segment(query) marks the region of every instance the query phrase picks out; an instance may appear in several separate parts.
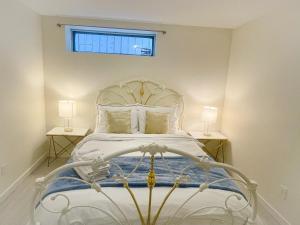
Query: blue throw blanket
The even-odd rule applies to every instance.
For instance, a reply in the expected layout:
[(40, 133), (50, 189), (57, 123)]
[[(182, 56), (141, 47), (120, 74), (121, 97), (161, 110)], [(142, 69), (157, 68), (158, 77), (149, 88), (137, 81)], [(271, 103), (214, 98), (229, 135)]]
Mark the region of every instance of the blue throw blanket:
[[(168, 168), (162, 158), (156, 156), (155, 161), (154, 168), (156, 176), (156, 187), (170, 187), (174, 185), (175, 177), (179, 176), (181, 171), (189, 165), (193, 165), (184, 174), (190, 176), (190, 181), (179, 186), (181, 188), (193, 187), (197, 188), (201, 184), (206, 181), (206, 174), (204, 170), (194, 165), (194, 162), (190, 159), (183, 157), (164, 157), (169, 166)], [(145, 157), (137, 170), (132, 174), (128, 180), (130, 187), (140, 188), (147, 187), (147, 180), (146, 182), (147, 175), (150, 169), (150, 157)], [(45, 197), (50, 194), (53, 193), (71, 190), (87, 189), (91, 187), (79, 181), (64, 179), (54, 181), (49, 187), (44, 196)], [(111, 160), (120, 166), (127, 176), (135, 167), (142, 157), (118, 157)], [(123, 185), (113, 180), (112, 176), (120, 173), (116, 166), (111, 165), (109, 170), (111, 175), (107, 179), (97, 182), (103, 187), (122, 187)], [(222, 182), (209, 186), (209, 188), (229, 191), (239, 193), (243, 195), (233, 181), (223, 181)], [(228, 173), (223, 168), (210, 168), (209, 182), (229, 177)], [(71, 177), (80, 178), (74, 169), (69, 169), (62, 172), (57, 176), (62, 177)], [(169, 170), (169, 168), (174, 172), (172, 174)]]

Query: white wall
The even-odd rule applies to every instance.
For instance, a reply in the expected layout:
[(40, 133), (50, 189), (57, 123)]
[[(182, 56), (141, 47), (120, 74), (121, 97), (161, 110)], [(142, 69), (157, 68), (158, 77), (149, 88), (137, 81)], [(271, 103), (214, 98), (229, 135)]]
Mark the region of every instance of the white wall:
[[(62, 120), (58, 118), (57, 107), (57, 101), (61, 99), (74, 99), (78, 101), (78, 115), (74, 120), (75, 126), (81, 126), (93, 128), (95, 123), (95, 103), (97, 94), (99, 90), (109, 85), (133, 79), (147, 79), (160, 82), (184, 95), (185, 101), (185, 127), (196, 130), (201, 128), (200, 115), (202, 105), (214, 105), (222, 108), (224, 99), (225, 86), (231, 39), (231, 30), (180, 26), (162, 25), (96, 20), (89, 20), (69, 18), (49, 17), (43, 17), (43, 25), (45, 72), (46, 104), (47, 126), (49, 130), (52, 126), (62, 125)], [(116, 55), (84, 54), (73, 53), (65, 51), (65, 34), (63, 29), (56, 26), (57, 22), (64, 23), (103, 26), (140, 28), (166, 30), (167, 34), (158, 36), (157, 47), (157, 54), (154, 58), (148, 57), (124, 56)]]
[[(75, 119), (75, 126), (94, 127), (94, 106), (98, 90), (111, 84), (132, 79), (149, 79), (163, 83), (184, 95), (186, 105), (184, 126), (189, 130), (196, 130), (202, 128), (199, 121), (201, 105), (215, 105), (222, 110), (231, 41), (231, 31), (224, 29), (202, 28), (179, 26), (93, 20), (53, 17), (43, 17), (44, 64), (46, 99), (47, 128), (63, 124), (57, 113), (57, 100), (62, 99), (76, 99), (79, 104), (78, 115)], [(260, 193), (293, 224), (297, 224), (296, 211), (300, 200), (298, 175), (300, 154), (299, 124), (300, 108), (299, 104), (300, 90), (299, 64), (300, 52), (300, 18), (299, 14), (290, 12), (268, 16), (248, 24), (234, 31), (229, 70), (227, 80), (226, 97), (223, 118), (223, 131), (228, 135), (231, 142), (229, 157), (233, 164), (258, 181)], [(0, 194), (43, 153), (45, 127), (44, 110), (44, 90), (41, 33), (41, 18), (30, 10), (13, 1), (4, 1), (0, 9), (0, 23), (2, 31), (6, 31), (0, 37), (0, 97), (1, 107), (0, 116), (1, 120), (0, 165), (7, 164), (5, 176), (1, 177)], [(56, 26), (57, 22), (88, 25), (154, 29), (162, 29), (167, 31), (167, 35), (158, 35), (157, 56), (153, 58), (111, 55), (79, 54), (70, 53), (65, 50), (64, 30)], [(289, 187), (289, 194), (286, 200), (281, 200), (280, 185)]]
[(26, 170), (42, 155), (43, 151), (42, 147), (45, 141), (45, 121), (44, 98), (43, 63), (41, 28), (41, 18), (39, 16), (16, 1), (1, 1), (0, 14), (0, 25), (1, 29), (0, 42), (0, 122), (1, 126), (0, 133), (0, 165), (8, 165), (4, 170), (4, 175), (0, 177), (0, 196), (9, 185)]
[[(293, 224), (299, 224), (300, 180), (299, 181), (300, 161), (300, 63), (300, 13), (290, 9), (289, 11), (272, 14), (243, 26), (233, 32), (232, 48), (223, 118), (223, 131), (228, 135), (231, 142), (231, 152), (229, 156), (233, 164), (259, 183), (259, 193)], [(280, 185), (286, 185), (289, 189), (287, 200), (282, 200)]]

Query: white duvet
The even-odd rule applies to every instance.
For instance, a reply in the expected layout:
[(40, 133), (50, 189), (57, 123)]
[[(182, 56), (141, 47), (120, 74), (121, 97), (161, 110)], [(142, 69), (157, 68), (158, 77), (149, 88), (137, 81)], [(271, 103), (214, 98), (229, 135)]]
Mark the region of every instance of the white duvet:
[[(166, 146), (174, 149), (183, 150), (193, 155), (198, 156), (202, 156), (207, 154), (200, 148), (202, 144), (196, 141), (192, 137), (188, 135), (183, 132), (176, 134), (119, 134), (97, 133), (92, 134), (87, 137), (77, 145), (72, 154), (73, 161), (92, 160), (98, 158), (102, 158), (107, 155), (113, 153), (128, 149), (135, 148), (141, 146), (145, 146), (154, 143), (160, 146)], [(89, 181), (90, 179), (89, 174), (92, 174), (93, 170), (89, 167), (80, 167), (75, 170), (83, 180)], [(140, 156), (143, 155), (139, 152), (134, 152), (126, 155), (133, 156)], [(170, 153), (166, 153), (165, 156), (171, 156), (175, 154)]]
[[(134, 148), (138, 146), (147, 145), (153, 143), (160, 145), (185, 151), (191, 154), (199, 156), (207, 154), (201, 149), (202, 144), (194, 139), (190, 136), (182, 132), (176, 134), (119, 134), (97, 133), (92, 134), (87, 137), (76, 146), (72, 154), (73, 160), (83, 160), (81, 159), (89, 160), (99, 156), (102, 157), (106, 155), (124, 150), (130, 148)], [(132, 153), (129, 155), (142, 155), (139, 153)]]
[[(147, 135), (143, 134), (120, 135), (114, 134), (97, 134), (95, 133), (90, 135), (77, 145), (72, 155), (73, 161), (82, 160), (89, 160), (126, 149), (154, 143), (172, 148), (183, 150), (197, 156), (207, 155), (201, 148), (201, 144), (186, 134)], [(71, 208), (75, 207), (64, 215), (56, 213), (51, 213), (39, 206), (36, 215), (37, 220), (43, 225), (65, 225), (69, 224), (76, 225), (92, 225), (117, 224), (108, 216), (96, 209), (97, 208), (111, 212), (121, 224), (126, 224), (126, 220), (104, 196), (91, 189), (79, 190), (68, 191), (61, 193), (69, 199)], [(178, 221), (185, 225), (198, 225), (211, 224), (210, 218), (212, 217), (226, 221), (225, 223), (211, 223), (213, 224), (234, 224), (239, 225), (244, 223), (241, 217), (245, 218), (251, 214), (251, 208), (249, 207), (235, 215), (233, 223), (230, 217), (224, 215), (224, 210), (220, 209), (225, 206), (225, 199), (234, 193), (228, 191), (208, 189), (203, 192), (198, 194), (184, 207), (170, 224), (176, 224)], [(131, 198), (127, 191), (123, 188), (108, 187), (101, 189), (107, 194), (116, 202), (125, 214), (128, 220), (131, 225), (141, 225), (137, 211)], [(164, 207), (157, 223), (158, 224), (164, 224), (174, 213), (181, 203), (182, 203), (193, 193), (198, 189), (194, 188), (179, 188), (174, 191)], [(134, 193), (141, 208), (144, 218), (147, 214), (148, 202), (148, 188), (132, 188)], [(160, 205), (170, 188), (162, 187), (154, 188), (152, 207), (153, 214), (157, 211)], [(63, 197), (59, 197), (54, 201), (50, 198), (58, 193), (47, 196), (44, 200), (44, 204), (53, 211), (61, 210), (66, 204), (67, 200)], [(233, 208), (239, 208), (247, 204), (243, 198), (240, 199), (232, 198), (229, 205)], [(214, 206), (198, 213), (181, 221), (184, 216), (198, 209)], [(88, 171), (86, 168), (80, 171), (81, 176), (85, 176)], [(129, 155), (142, 155), (137, 152)], [(77, 207), (80, 206), (91, 206), (96, 208), (86, 207)], [(258, 221), (253, 224), (260, 224)], [(173, 154), (169, 153), (169, 156)]]

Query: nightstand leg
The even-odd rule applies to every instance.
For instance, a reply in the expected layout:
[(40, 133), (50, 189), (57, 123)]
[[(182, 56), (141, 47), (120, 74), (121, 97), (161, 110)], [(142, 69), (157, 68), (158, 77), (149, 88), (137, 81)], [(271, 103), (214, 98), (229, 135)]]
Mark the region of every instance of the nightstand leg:
[(65, 138), (75, 147), (81, 138), (82, 137), (78, 137), (73, 140), (69, 138), (66, 136)]
[[(49, 140), (49, 144), (48, 157), (48, 167), (51, 165), (49, 164), (57, 159), (58, 155), (57, 155), (55, 143), (54, 138), (54, 136), (50, 136)], [(55, 159), (54, 158), (51, 162), (51, 149), (53, 148), (54, 153), (55, 157)]]
[(54, 136), (52, 136), (52, 140), (54, 152), (55, 154), (55, 158), (57, 158), (56, 146), (55, 145)]
[(225, 161), (224, 148), (224, 143), (222, 140), (221, 152), (222, 150), (222, 158), (224, 164)]
[(48, 168), (50, 165), (51, 151), (52, 143), (52, 137), (49, 137), (49, 142), (48, 155)]
[(224, 144), (223, 140), (220, 140), (218, 143), (218, 145), (216, 149), (217, 150), (215, 158), (216, 158), (216, 161), (218, 161), (219, 152), (221, 152), (222, 156), (222, 163), (226, 162), (225, 161), (224, 150), (223, 148)]

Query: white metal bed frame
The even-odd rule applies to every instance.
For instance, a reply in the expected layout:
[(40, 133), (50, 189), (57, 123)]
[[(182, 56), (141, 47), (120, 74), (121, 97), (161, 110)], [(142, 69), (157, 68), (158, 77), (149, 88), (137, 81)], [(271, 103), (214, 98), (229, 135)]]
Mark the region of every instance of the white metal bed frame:
[[(113, 158), (134, 152), (141, 152), (143, 156), (134, 169), (135, 171), (139, 166), (146, 154), (150, 154), (150, 171), (146, 178), (149, 190), (147, 216), (143, 214), (132, 190), (128, 184), (128, 177), (132, 172), (126, 175), (120, 167), (121, 175), (117, 175), (113, 176), (115, 181), (122, 184), (129, 194), (132, 199), (139, 216), (140, 225), (156, 225), (160, 217), (161, 211), (167, 203), (170, 196), (179, 185), (186, 183), (190, 178), (183, 173), (191, 166), (189, 166), (179, 173), (182, 174), (176, 178), (173, 186), (162, 201), (158, 210), (153, 213), (152, 204), (152, 194), (156, 181), (156, 177), (154, 167), (155, 159), (155, 155), (159, 155), (163, 158), (164, 154), (168, 152), (177, 154), (192, 159), (195, 165), (203, 169), (206, 173), (207, 180), (197, 188), (185, 201), (178, 205), (179, 206), (163, 225), (179, 225), (183, 224), (185, 220), (194, 215), (209, 208), (217, 208), (223, 210), (225, 215), (230, 218), (229, 223), (213, 216), (210, 219), (210, 224), (234, 224), (234, 216), (248, 207), (252, 208), (250, 217), (242, 218), (245, 224), (252, 224), (256, 221), (257, 213), (257, 193), (256, 195), (257, 184), (235, 168), (229, 165), (212, 161), (194, 156), (182, 150), (174, 149), (152, 143), (152, 144), (131, 149), (124, 150), (107, 156), (100, 160), (83, 161), (67, 164), (56, 169), (47, 175), (36, 180), (36, 193), (32, 205), (31, 225), (36, 225), (41, 224), (36, 219), (36, 206), (37, 204), (45, 210), (49, 212), (63, 216), (75, 209), (88, 207), (98, 211), (111, 218), (115, 224), (124, 225), (131, 225), (126, 215), (118, 205), (114, 199), (106, 194), (104, 189), (95, 181), (89, 182), (77, 178), (65, 177), (56, 177), (59, 173), (67, 169), (85, 166), (90, 166), (95, 173), (104, 163), (110, 162)], [(138, 104), (157, 106), (176, 106), (180, 115), (182, 115), (183, 109), (183, 102), (182, 97), (176, 92), (150, 81), (131, 81), (121, 85), (116, 85), (106, 88), (100, 92), (97, 100), (97, 104), (111, 105)], [(112, 203), (115, 208), (123, 217), (122, 221), (111, 212), (94, 206), (72, 206), (69, 197), (63, 193), (52, 194), (51, 200), (54, 201), (59, 198), (64, 198), (67, 204), (60, 210), (54, 211), (46, 207), (43, 203), (43, 193), (51, 182), (60, 179), (72, 179), (87, 184), (99, 194), (105, 196), (108, 201)], [(208, 189), (212, 185), (224, 181), (229, 180), (242, 184), (244, 188), (242, 191), (247, 198), (246, 203), (239, 208), (235, 208), (231, 207), (230, 202), (233, 198), (237, 200), (243, 200), (242, 195), (233, 192), (229, 196), (225, 198), (223, 207), (217, 206), (204, 207), (195, 209), (178, 220), (174, 219), (187, 203), (193, 199), (198, 194)], [(213, 181), (209, 181), (209, 172), (211, 168), (222, 168), (230, 173), (232, 177)], [(84, 221), (76, 221), (76, 225), (85, 225)], [(163, 162), (168, 166), (167, 161)], [(70, 223), (70, 225), (75, 225), (75, 223)], [(207, 214), (205, 218), (207, 221)]]

